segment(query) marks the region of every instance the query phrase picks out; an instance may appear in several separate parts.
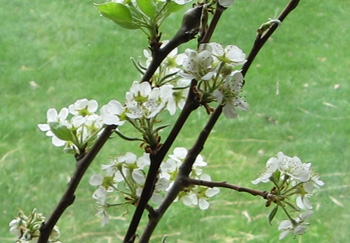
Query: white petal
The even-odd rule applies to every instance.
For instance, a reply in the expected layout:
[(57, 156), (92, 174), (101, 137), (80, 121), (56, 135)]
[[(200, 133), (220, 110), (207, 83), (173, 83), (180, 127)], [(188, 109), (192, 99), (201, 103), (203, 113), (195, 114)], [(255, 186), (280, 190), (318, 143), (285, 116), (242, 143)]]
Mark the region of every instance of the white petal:
[(138, 157), (134, 154), (130, 152), (127, 152), (125, 155), (121, 156), (118, 157), (118, 161), (121, 162), (126, 162), (128, 164), (132, 164), (136, 162), (137, 158)]
[(58, 117), (58, 114), (56, 110), (57, 109), (51, 108), (47, 111), (47, 121), (50, 122), (56, 122)]
[(98, 108), (98, 104), (96, 100), (90, 100), (89, 102), (88, 100), (87, 109), (90, 113), (94, 113), (97, 109)]
[(230, 60), (230, 61), (235, 63), (236, 65), (240, 65), (244, 64), (246, 60), (245, 59), (246, 57), (242, 50), (236, 46), (232, 45), (230, 45), (225, 48), (225, 57)]
[(223, 112), (226, 117), (230, 119), (235, 118), (239, 115), (238, 114), (235, 108), (235, 105), (231, 103), (227, 103), (223, 108)]
[(144, 184), (145, 180), (146, 179), (144, 174), (139, 170), (133, 170), (132, 175), (132, 177), (137, 184), (142, 185)]
[(300, 235), (305, 233), (305, 232), (307, 228), (306, 226), (302, 225), (298, 225), (294, 230), (294, 234)]
[(282, 230), (291, 229), (293, 228), (293, 225), (291, 221), (289, 220), (283, 220), (279, 225), (278, 230)]
[(55, 146), (60, 147), (65, 145), (66, 143), (66, 141), (60, 139), (55, 136), (52, 136), (52, 144)]
[(152, 198), (151, 196), (151, 201), (156, 204), (160, 204), (163, 200), (163, 198), (161, 194), (157, 193), (153, 193)]
[(203, 198), (199, 199), (199, 207), (201, 210), (205, 210), (208, 209), (210, 204)]
[(306, 210), (306, 208), (304, 204), (302, 196), (298, 196), (296, 199), (296, 203), (299, 208), (305, 210)]
[(144, 153), (142, 156), (137, 159), (137, 166), (141, 169), (142, 169), (146, 166), (150, 165), (150, 154), (148, 153)]
[(89, 184), (93, 186), (97, 186), (102, 184), (103, 183), (103, 179), (104, 179), (102, 175), (98, 174), (93, 174), (95, 175), (92, 175), (89, 181)]
[(186, 148), (180, 147), (176, 147), (178, 148), (175, 148), (173, 152), (176, 157), (181, 160), (184, 160), (186, 158), (187, 154), (188, 153)]
[(40, 130), (45, 132), (50, 130), (50, 126), (47, 124), (39, 124), (37, 125)]
[(281, 240), (285, 238), (290, 232), (289, 230), (282, 232), (279, 236), (279, 240)]
[(220, 194), (220, 189), (216, 187), (212, 188), (207, 189), (206, 193), (204, 194), (208, 197), (212, 197), (218, 194), (219, 192)]
[(312, 216), (314, 212), (312, 211), (308, 211), (301, 213), (299, 216), (299, 218), (303, 221), (305, 221), (306, 220)]

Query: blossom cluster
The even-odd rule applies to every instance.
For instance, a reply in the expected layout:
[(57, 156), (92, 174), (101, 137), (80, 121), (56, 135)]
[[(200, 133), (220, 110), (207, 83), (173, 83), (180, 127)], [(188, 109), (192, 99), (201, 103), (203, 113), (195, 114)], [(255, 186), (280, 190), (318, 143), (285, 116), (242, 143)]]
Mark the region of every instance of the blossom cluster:
[[(137, 203), (143, 189), (146, 177), (146, 173), (150, 164), (150, 158), (148, 153), (144, 153), (140, 158), (134, 154), (129, 152), (124, 155), (119, 156), (111, 160), (108, 165), (101, 165), (104, 175), (98, 174), (94, 174), (90, 179), (90, 185), (97, 187), (92, 196), (95, 201), (97, 209), (96, 215), (102, 216), (102, 225), (109, 223), (109, 216), (107, 210), (109, 207), (133, 204)], [(163, 200), (164, 195), (171, 187), (175, 179), (179, 169), (187, 154), (187, 149), (180, 147), (174, 149), (174, 153), (165, 161), (161, 165), (157, 181), (150, 201), (155, 204), (160, 204)], [(209, 204), (208, 199), (219, 193), (219, 188), (210, 188), (199, 186), (191, 186), (180, 194), (178, 198), (187, 206), (193, 206), (198, 205), (200, 209), (204, 210), (209, 208)], [(202, 156), (198, 155), (193, 166), (193, 170), (190, 176), (192, 178), (206, 180), (210, 181), (210, 176), (202, 173), (202, 168), (207, 165)]]
[(38, 124), (39, 130), (46, 132), (46, 136), (52, 137), (52, 144), (58, 147), (64, 146), (64, 150), (69, 153), (80, 154), (86, 151), (92, 146), (99, 135), (102, 131), (104, 123), (102, 117), (96, 114), (98, 108), (98, 104), (96, 100), (79, 99), (75, 103), (63, 108), (58, 112), (55, 108), (50, 108), (47, 112), (47, 124)]
[[(28, 243), (37, 242), (39, 235), (40, 237), (40, 233), (39, 229), (45, 219), (41, 213), (38, 213), (36, 209), (32, 209), (34, 210), (27, 216), (21, 210), (18, 216), (9, 223), (10, 233), (14, 234), (17, 238), (16, 243)], [(60, 232), (57, 226), (54, 227), (49, 237), (48, 242), (51, 243), (61, 243), (59, 240)]]
[[(236, 67), (242, 65), (246, 62), (246, 57), (242, 50), (236, 46), (230, 45), (223, 47), (220, 43), (212, 42), (199, 45), (198, 50), (186, 49), (184, 53), (177, 54), (177, 49), (173, 50), (157, 70), (151, 81), (154, 85), (159, 86), (164, 84), (171, 85), (177, 91), (173, 93), (173, 100), (170, 104), (177, 104), (181, 108), (184, 102), (191, 79), (195, 79), (199, 82), (197, 86), (202, 104), (206, 104), (211, 102), (216, 101), (225, 105), (223, 111), (224, 115), (228, 118), (233, 118), (237, 117), (237, 109), (245, 111), (249, 108), (248, 104), (240, 95), (244, 82), (244, 78), (241, 72)], [(148, 50), (144, 50), (144, 54), (147, 59), (145, 67), (139, 64), (139, 70), (146, 70), (152, 61), (152, 56)], [(168, 43), (164, 40), (163, 45)]]
[[(135, 81), (128, 92), (126, 92), (125, 103), (123, 106), (118, 100), (112, 100), (100, 108), (100, 114), (97, 113), (98, 108), (98, 104), (96, 100), (79, 99), (75, 103), (63, 108), (59, 112), (54, 108), (50, 108), (47, 112), (47, 123), (38, 125), (40, 130), (46, 132), (46, 135), (52, 138), (52, 144), (58, 147), (64, 146), (64, 151), (70, 153), (81, 154), (89, 150), (103, 130), (106, 125), (111, 125), (122, 126), (127, 120), (137, 127), (135, 120), (141, 120), (140, 124), (138, 128), (142, 126), (144, 120), (152, 120), (162, 111), (167, 109), (172, 116), (176, 111), (177, 107), (182, 108), (185, 97), (173, 95), (174, 92), (172, 84), (166, 84), (160, 87), (152, 87), (150, 83), (146, 82), (142, 83)], [(149, 133), (153, 134), (152, 128)]]
[[(288, 233), (292, 232), (296, 235), (303, 234), (306, 230), (307, 221), (305, 222), (313, 213), (313, 208), (309, 200), (309, 199), (313, 194), (314, 189), (324, 185), (324, 182), (320, 179), (318, 174), (314, 173), (311, 167), (311, 163), (304, 163), (297, 157), (291, 157), (287, 156), (280, 151), (276, 157), (272, 157), (267, 161), (265, 171), (255, 180), (251, 182), (254, 184), (271, 182), (275, 185), (272, 191), (271, 189), (269, 199), (277, 205), (275, 210), (270, 215), (270, 222), (273, 218), (277, 207), (282, 207), (289, 219), (281, 222), (278, 229), (283, 231), (280, 235), (280, 239), (283, 239)], [(299, 211), (303, 210), (305, 212), (301, 213), (294, 219), (287, 210), (287, 205), (294, 211)], [(295, 204), (290, 201), (291, 196), (296, 197)]]
[(220, 43), (212, 42), (211, 43), (201, 44), (197, 50), (187, 49), (185, 51), (185, 55), (182, 59), (182, 70), (179, 74), (184, 78), (191, 79), (195, 79), (199, 81), (198, 89), (202, 94), (202, 102), (207, 103), (212, 101), (216, 101), (225, 105), (223, 111), (224, 115), (228, 118), (233, 118), (237, 117), (236, 107), (237, 108), (245, 112), (249, 107), (248, 103), (239, 96), (244, 83), (244, 79), (240, 70), (234, 69), (238, 66), (243, 65), (246, 61), (246, 57), (242, 50), (237, 47), (238, 46), (230, 45), (223, 47)]

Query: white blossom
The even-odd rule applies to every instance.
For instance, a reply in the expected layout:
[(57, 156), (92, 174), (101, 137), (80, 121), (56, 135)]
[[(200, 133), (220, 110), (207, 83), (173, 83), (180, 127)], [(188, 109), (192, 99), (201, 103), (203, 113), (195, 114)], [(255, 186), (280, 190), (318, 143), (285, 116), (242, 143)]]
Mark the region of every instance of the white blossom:
[(297, 157), (290, 157), (285, 155), (281, 152), (278, 153), (279, 166), (279, 170), (283, 173), (292, 177), (302, 182), (307, 182), (310, 178), (311, 172), (310, 168), (311, 164), (306, 164), (301, 162), (301, 160)]
[(217, 101), (226, 104), (223, 108), (223, 112), (226, 117), (230, 119), (232, 118), (236, 118), (238, 114), (236, 109), (238, 109), (246, 112), (249, 107), (248, 103), (244, 100), (238, 96), (242, 87), (244, 81), (242, 73), (239, 71), (235, 71), (228, 76), (227, 76), (223, 85), (223, 86), (214, 92), (213, 95), (217, 100)]
[(120, 116), (124, 113), (125, 109), (118, 100), (110, 100), (108, 104), (103, 106), (100, 110), (101, 117), (104, 124), (109, 125), (117, 125), (119, 126), (124, 124), (124, 120), (123, 122), (120, 118)]
[(166, 101), (162, 100), (160, 94), (160, 88), (152, 88), (148, 82), (144, 82), (140, 83), (135, 81), (130, 89), (126, 94), (126, 103), (125, 101), (126, 109), (126, 115), (131, 119), (138, 119), (143, 117), (146, 118), (153, 118), (164, 108)]
[(311, 194), (307, 194), (303, 195), (297, 196), (296, 201), (297, 206), (301, 209), (305, 210), (309, 210), (313, 208), (308, 198), (309, 198), (313, 195)]
[(279, 224), (278, 230), (283, 230), (279, 237), (280, 240), (284, 239), (291, 231), (292, 233), (293, 231), (294, 235), (299, 235), (304, 234), (307, 228), (306, 226), (309, 223), (305, 222), (313, 213), (313, 211), (307, 211), (305, 212), (300, 214), (299, 217), (292, 222), (291, 220), (285, 220), (281, 221), (280, 226)]
[(182, 64), (184, 71), (184, 72), (179, 74), (182, 76), (188, 79), (207, 80), (211, 79), (214, 75), (215, 74), (213, 64), (213, 57), (210, 51), (205, 49), (200, 50), (196, 51), (191, 49), (186, 49), (185, 52), (186, 57), (183, 60)]
[(240, 48), (234, 45), (229, 45), (224, 48), (221, 44), (215, 42), (211, 42), (211, 43), (202, 44), (203, 46), (207, 46), (204, 48), (208, 49), (208, 46), (211, 47), (212, 53), (213, 57), (214, 56), (220, 61), (231, 64), (234, 66), (243, 65), (246, 61), (246, 56)]
[(52, 144), (55, 146), (60, 147), (65, 145), (66, 141), (59, 139), (51, 130), (49, 123), (56, 122), (65, 126), (69, 128), (70, 127), (69, 123), (67, 119), (69, 112), (67, 108), (62, 108), (59, 113), (57, 113), (57, 109), (51, 108), (47, 111), (47, 124), (38, 124), (38, 128), (42, 131), (46, 132), (46, 136), (52, 137)]
[(264, 172), (262, 173), (261, 173), (260, 177), (253, 181), (252, 182), (253, 184), (257, 184), (261, 182), (266, 183), (270, 181), (270, 178), (273, 174), (278, 168), (278, 166), (279, 162), (277, 158), (273, 157), (269, 159), (266, 164), (266, 168)]
[(73, 104), (69, 106), (69, 112), (74, 115), (80, 115), (84, 116), (93, 114), (97, 110), (98, 106), (98, 104), (96, 100), (79, 99)]

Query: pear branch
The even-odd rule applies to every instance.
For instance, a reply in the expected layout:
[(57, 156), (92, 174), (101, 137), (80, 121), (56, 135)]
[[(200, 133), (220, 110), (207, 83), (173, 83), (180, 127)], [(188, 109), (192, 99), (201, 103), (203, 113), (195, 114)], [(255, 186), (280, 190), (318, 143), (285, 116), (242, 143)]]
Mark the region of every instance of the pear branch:
[(76, 169), (64, 194), (49, 218), (41, 225), (40, 230), (40, 236), (37, 243), (47, 243), (48, 239), (53, 228), (66, 209), (71, 205), (72, 205), (75, 199), (75, 192), (81, 180), (87, 169), (100, 150), (111, 135), (116, 126), (112, 125), (106, 127), (92, 148), (81, 158), (77, 160)]
[(266, 191), (261, 191), (243, 187), (231, 184), (229, 184), (225, 182), (219, 182), (207, 181), (189, 178), (187, 178), (186, 181), (188, 185), (197, 185), (209, 187), (213, 188), (214, 187), (218, 187), (231, 189), (240, 192), (245, 192), (250, 194), (254, 196), (260, 196), (265, 199), (268, 199), (269, 197), (269, 193)]
[[(253, 62), (253, 61), (259, 52), (266, 42), (275, 31), (278, 28), (279, 24), (275, 23), (274, 23), (263, 33), (261, 34), (257, 34), (254, 44), (247, 59), (247, 61), (244, 65), (242, 69), (242, 73), (244, 77)], [(283, 22), (286, 17), (295, 9), (300, 1), (301, 0), (291, 0), (282, 12), (277, 19), (281, 22)]]

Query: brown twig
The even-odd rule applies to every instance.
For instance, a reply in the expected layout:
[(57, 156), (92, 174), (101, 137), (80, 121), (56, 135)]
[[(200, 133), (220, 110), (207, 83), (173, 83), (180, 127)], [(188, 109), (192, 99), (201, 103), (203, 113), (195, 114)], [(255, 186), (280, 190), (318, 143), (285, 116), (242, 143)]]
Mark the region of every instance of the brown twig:
[(44, 222), (40, 228), (40, 236), (37, 243), (45, 243), (47, 242), (53, 228), (61, 216), (68, 207), (74, 202), (75, 196), (75, 192), (81, 180), (87, 169), (93, 160), (101, 149), (112, 133), (116, 126), (112, 125), (106, 127), (92, 148), (81, 159), (77, 161), (76, 169), (64, 194), (49, 218)]
[(190, 178), (186, 178), (186, 180), (185, 180), (188, 185), (197, 185), (209, 187), (218, 187), (231, 189), (240, 192), (245, 192), (250, 194), (254, 196), (260, 196), (265, 199), (269, 199), (268, 198), (269, 193), (266, 191), (261, 191), (243, 187), (231, 184), (229, 184), (225, 182), (218, 182), (199, 180)]
[[(244, 77), (256, 56), (269, 38), (274, 33), (278, 26), (278, 24), (274, 24), (262, 35), (257, 35), (253, 46), (247, 59), (247, 61), (242, 68), (242, 73)], [(281, 22), (295, 9), (300, 1), (301, 0), (291, 0), (279, 16), (278, 19)]]
[(150, 219), (140, 239), (139, 243), (148, 243), (153, 232), (159, 221), (169, 207), (175, 199), (180, 191), (185, 187), (187, 181), (185, 181), (192, 169), (192, 166), (196, 158), (200, 152), (203, 148), (206, 141), (212, 129), (216, 123), (220, 115), (221, 115), (223, 106), (219, 105), (212, 114), (208, 122), (204, 128), (201, 132), (192, 148), (189, 151), (182, 165), (180, 166), (178, 175), (172, 187), (158, 209), (155, 210), (154, 217), (150, 217)]
[[(188, 177), (192, 169), (193, 164), (196, 158), (200, 152), (203, 148), (206, 141), (212, 129), (216, 123), (222, 112), (223, 106), (219, 105), (215, 111), (212, 114), (206, 125), (198, 137), (195, 144), (193, 146), (189, 151), (184, 161), (179, 170), (179, 172), (175, 181), (164, 200), (159, 207), (155, 212), (151, 218), (151, 214), (147, 225), (140, 239), (140, 243), (147, 243), (160, 220), (166, 211), (177, 197), (180, 191), (182, 191), (188, 182)], [(247, 63), (243, 66), (242, 70), (242, 74), (245, 75), (256, 56), (269, 37), (273, 34), (277, 27), (276, 25), (272, 25), (270, 29), (262, 36), (256, 40), (251, 52), (249, 54)], [(282, 13), (278, 19), (282, 22), (287, 15), (296, 7), (300, 0), (291, 0)], [(268, 193), (264, 192), (253, 191), (249, 189), (235, 188), (234, 186), (230, 189), (236, 189), (254, 194), (263, 196), (263, 197), (267, 199)], [(229, 187), (228, 184), (223, 184), (221, 185)]]

